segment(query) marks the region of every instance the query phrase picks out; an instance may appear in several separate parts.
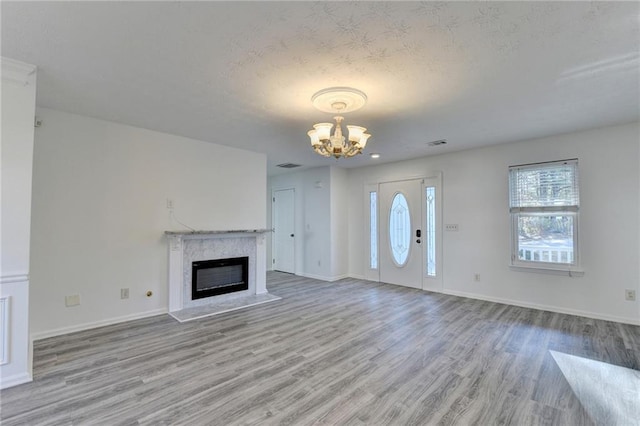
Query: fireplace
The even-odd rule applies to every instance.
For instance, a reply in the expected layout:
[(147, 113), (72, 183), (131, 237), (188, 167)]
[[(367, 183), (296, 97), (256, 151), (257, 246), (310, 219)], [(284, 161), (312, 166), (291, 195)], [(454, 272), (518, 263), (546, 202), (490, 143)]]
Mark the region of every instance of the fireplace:
[(238, 257), (234, 258), (218, 259), (192, 262), (192, 288), (191, 297), (193, 300), (240, 291), (249, 290), (248, 269), (248, 257)]
[[(266, 287), (266, 255), (265, 234), (271, 230), (258, 229), (260, 230), (208, 231), (164, 231), (167, 237), (169, 258), (169, 312), (173, 313), (211, 305), (252, 296), (268, 294)], [(191, 295), (198, 294), (197, 287), (193, 292), (193, 263), (202, 263), (211, 260), (219, 260), (240, 257), (248, 257), (248, 264), (247, 279), (248, 289), (231, 293), (195, 299)]]

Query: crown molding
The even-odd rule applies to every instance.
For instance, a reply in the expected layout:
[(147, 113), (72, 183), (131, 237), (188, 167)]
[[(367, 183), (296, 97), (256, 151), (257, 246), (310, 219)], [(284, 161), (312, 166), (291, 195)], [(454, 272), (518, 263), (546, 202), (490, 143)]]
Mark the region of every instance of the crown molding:
[(7, 80), (20, 85), (25, 86), (29, 85), (31, 76), (36, 72), (37, 68), (36, 66), (19, 61), (3, 57), (1, 57), (1, 71), (3, 80)]

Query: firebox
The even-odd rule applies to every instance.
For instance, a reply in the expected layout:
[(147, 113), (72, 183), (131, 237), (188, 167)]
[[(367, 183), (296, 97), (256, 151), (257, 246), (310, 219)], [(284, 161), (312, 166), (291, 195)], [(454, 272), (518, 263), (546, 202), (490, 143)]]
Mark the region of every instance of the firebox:
[(248, 290), (248, 257), (239, 257), (235, 258), (218, 259), (192, 262), (192, 300), (230, 293), (239, 291)]

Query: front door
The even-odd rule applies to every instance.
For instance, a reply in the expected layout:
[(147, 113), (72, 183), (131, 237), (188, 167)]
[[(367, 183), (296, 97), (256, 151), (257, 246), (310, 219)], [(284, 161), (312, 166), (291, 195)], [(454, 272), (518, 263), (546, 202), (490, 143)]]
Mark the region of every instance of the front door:
[(424, 237), (422, 223), (422, 178), (402, 181), (381, 183), (379, 187), (380, 199), (380, 236), (380, 257), (379, 261), (380, 275), (380, 281), (383, 282), (417, 288), (422, 288), (423, 265), (423, 243)]

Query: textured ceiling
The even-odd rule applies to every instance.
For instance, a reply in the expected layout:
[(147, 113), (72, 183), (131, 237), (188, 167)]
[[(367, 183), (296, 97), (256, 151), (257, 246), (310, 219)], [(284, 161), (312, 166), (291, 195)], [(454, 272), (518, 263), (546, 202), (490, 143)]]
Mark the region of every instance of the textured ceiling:
[[(275, 163), (292, 162), (307, 166), (332, 165), (351, 167), (531, 138), (638, 120), (640, 112), (640, 3), (632, 2), (183, 2), (2, 2), (2, 55), (38, 65), (38, 105), (44, 106), (208, 141), (268, 153), (271, 174)], [(330, 115), (314, 110), (309, 99), (318, 90), (332, 86), (353, 86), (367, 93), (369, 101), (362, 110), (346, 115), (346, 122), (366, 126), (373, 135), (366, 152), (381, 152), (381, 160), (372, 160), (366, 155), (346, 160), (324, 159), (311, 152), (306, 132), (314, 122), (331, 120)], [(447, 138), (447, 146), (428, 147), (425, 142)]]

